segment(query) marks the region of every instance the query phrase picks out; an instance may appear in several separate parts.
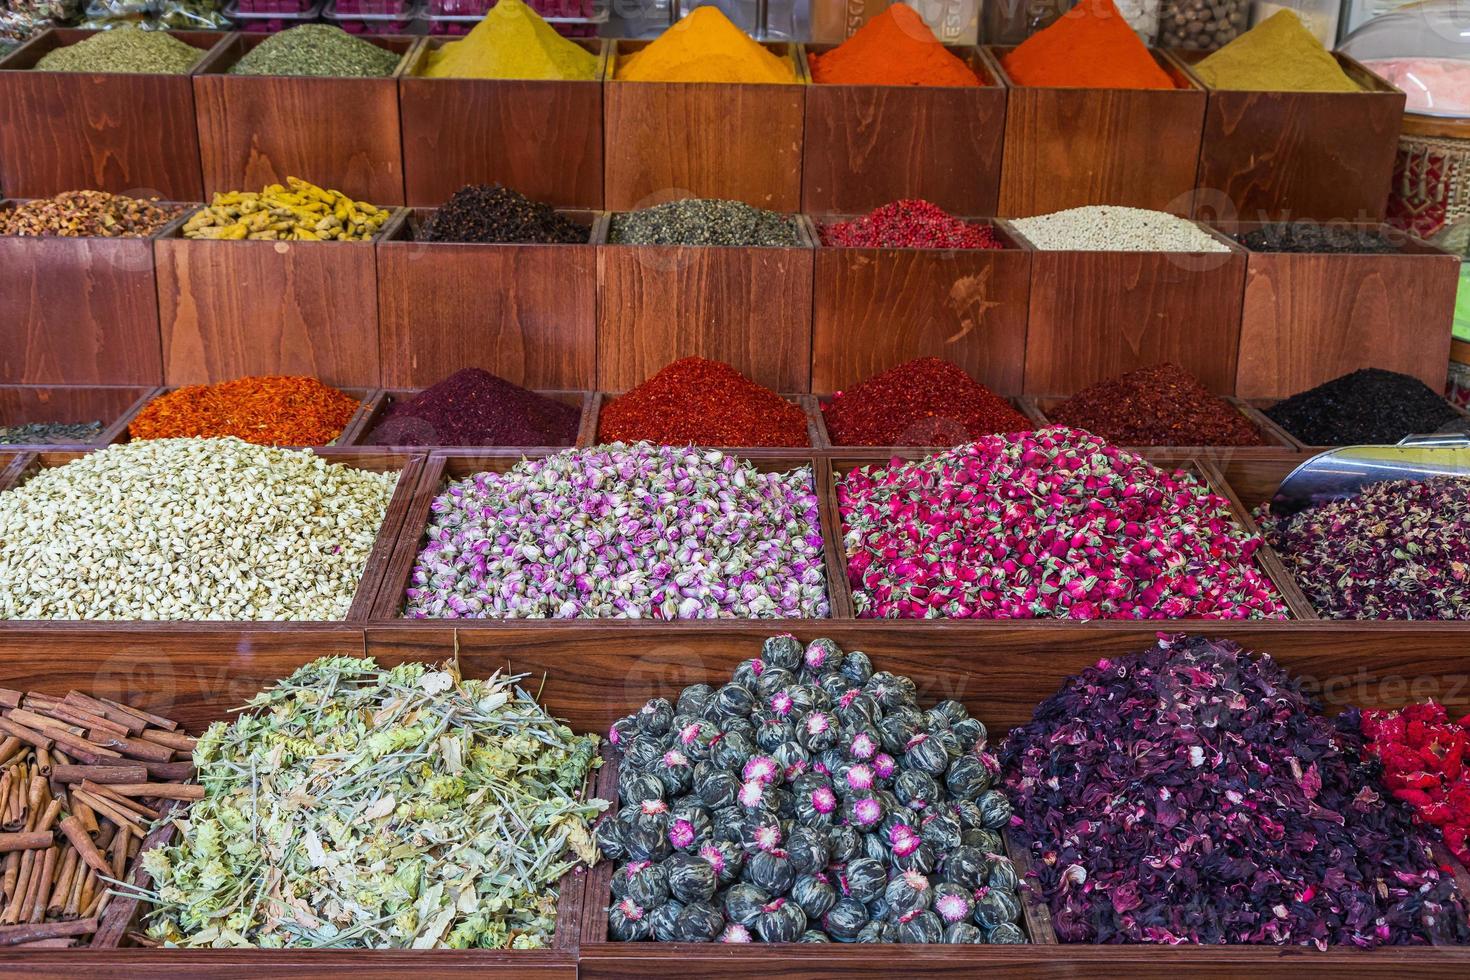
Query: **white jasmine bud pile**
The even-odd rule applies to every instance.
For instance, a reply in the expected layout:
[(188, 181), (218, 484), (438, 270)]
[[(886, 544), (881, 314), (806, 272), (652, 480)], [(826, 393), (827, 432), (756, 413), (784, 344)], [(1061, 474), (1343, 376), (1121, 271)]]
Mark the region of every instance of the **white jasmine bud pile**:
[(0, 619), (265, 620), (327, 620), (343, 618), (351, 605), (398, 477), (331, 463), (311, 453), (262, 447), (229, 438), (148, 440), (118, 445), (41, 472), (0, 496)]

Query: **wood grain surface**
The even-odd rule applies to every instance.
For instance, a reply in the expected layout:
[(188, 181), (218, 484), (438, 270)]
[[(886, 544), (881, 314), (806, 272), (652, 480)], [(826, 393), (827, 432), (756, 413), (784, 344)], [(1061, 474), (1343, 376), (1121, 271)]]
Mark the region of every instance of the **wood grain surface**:
[[(999, 195), (1007, 90), (998, 84), (994, 66), (977, 47), (949, 46), (950, 51), (967, 62), (985, 84), (981, 87), (941, 87), (811, 84), (806, 95), (805, 150), (802, 168), (802, 210), (812, 214), (862, 213), (895, 200), (923, 198), (957, 215), (994, 215)], [(807, 52), (825, 53), (832, 45), (806, 45)]]
[[(76, 448), (80, 446), (103, 446), (118, 438), (129, 420), (152, 396), (156, 389), (145, 386), (37, 386), (3, 385), (0, 389), (0, 427), (34, 423), (81, 423), (99, 421), (104, 425), (102, 431), (94, 438), (81, 442), (38, 444), (19, 448), (32, 451), (42, 448)], [(0, 447), (7, 445), (0, 438)]]
[(584, 223), (596, 225), (589, 245), (504, 245), (415, 242), (406, 233), (384, 239), (377, 249), (379, 330), (383, 385), (395, 388), (424, 388), (465, 367), (479, 367), (524, 387), (552, 389), (595, 389), (598, 303), (597, 256), (604, 223), (595, 212), (567, 212)]
[[(1443, 390), (1447, 374), (1451, 334), (1460, 263), (1458, 258), (1417, 240), (1406, 239), (1399, 255), (1250, 253), (1247, 262), (1236, 392), (1243, 397), (1281, 399), (1361, 368), (1374, 367), (1414, 375), (1436, 390)], [(1402, 234), (1379, 225), (1389, 235), (1402, 241)]]
[[(1010, 87), (998, 214), (1007, 217), (1031, 216), (1084, 205), (1115, 204), (1190, 214), (1207, 95), (1172, 62), (1155, 52), (1160, 64), (1182, 87), (1172, 90), (1127, 90), (1018, 87), (1000, 70)], [(1009, 48), (988, 48), (998, 63)]]
[[(180, 201), (199, 200), (203, 190), (192, 84), (188, 75), (109, 74), (36, 71), (33, 67), (46, 52), (84, 40), (91, 31), (53, 29), (41, 34), (0, 62), (0, 189), (11, 197), (42, 197), (77, 189), (93, 189)], [(223, 32), (171, 32), (173, 36), (205, 52), (222, 42)]]
[[(1342, 93), (1256, 92), (1210, 89), (1203, 128), (1194, 215), (1248, 220), (1295, 219), (1378, 221), (1386, 211), (1405, 99), (1405, 95), (1342, 53), (1335, 56), (1346, 73), (1362, 86), (1363, 91)], [(1180, 50), (1169, 52), (1187, 68), (1204, 57), (1206, 53)]]
[(778, 391), (811, 391), (813, 250), (809, 247), (777, 248), (707, 248), (607, 245), (598, 249), (598, 388), (624, 390), (636, 386), (670, 362), (690, 355), (724, 361), (759, 384)]
[(1031, 253), (1020, 250), (1002, 228), (999, 233), (1011, 247), (999, 250), (854, 249), (819, 246), (816, 252), (813, 294), (812, 389), (823, 394), (841, 390), (916, 357), (938, 357), (954, 362), (982, 384), (1004, 395), (1022, 390), (1031, 284)]
[[(770, 210), (793, 212), (801, 210), (801, 181), (806, 90), (804, 65), (799, 66), (803, 84), (708, 84), (616, 81), (613, 77), (617, 57), (642, 48), (647, 42), (617, 41), (612, 51), (604, 94), (605, 184), (604, 206), (610, 210), (628, 210), (683, 197), (735, 199)], [(793, 44), (770, 44), (767, 48), (785, 57), (793, 56)]]
[[(335, 78), (229, 75), (225, 72), (269, 35), (236, 34), (207, 59), (193, 79), (205, 193), (255, 191), (294, 176), (379, 206), (404, 204), (404, 182), (396, 73), (386, 78)], [(404, 56), (397, 69), (400, 73), (417, 38), (368, 35), (362, 39)]]
[[(420, 77), (428, 55), (449, 40), (431, 37), (414, 55), (412, 64), (399, 81), (406, 200), (410, 206), (437, 207), (467, 183), (501, 183), (537, 200), (561, 207), (601, 209), (604, 195), (602, 57), (596, 78), (588, 81), (548, 81), (430, 78)], [(604, 41), (586, 40), (575, 42), (600, 57)]]

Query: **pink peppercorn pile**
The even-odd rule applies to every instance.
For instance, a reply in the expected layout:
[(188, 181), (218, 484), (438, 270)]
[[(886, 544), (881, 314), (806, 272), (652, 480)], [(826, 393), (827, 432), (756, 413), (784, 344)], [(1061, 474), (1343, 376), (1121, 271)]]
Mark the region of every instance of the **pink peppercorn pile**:
[(1033, 429), (1032, 423), (1003, 399), (973, 380), (961, 367), (938, 358), (922, 358), (905, 363), (873, 377), (844, 392), (837, 392), (822, 409), (832, 443), (845, 446), (953, 446), (994, 432), (1015, 432)]
[(923, 460), (857, 468), (839, 482), (837, 492), (848, 571), (858, 615), (864, 618), (1254, 619), (1284, 617), (1285, 609), (1269, 579), (1251, 563), (1263, 540), (1246, 532), (1233, 518), (1227, 501), (1186, 471), (1166, 472), (1081, 430), (1053, 427), (1031, 433), (991, 436)]
[(997, 249), (1004, 247), (989, 226), (964, 221), (951, 215), (932, 203), (922, 200), (903, 200), (880, 207), (863, 217), (821, 226), (819, 232), (822, 243), (829, 246), (857, 248), (986, 249)]

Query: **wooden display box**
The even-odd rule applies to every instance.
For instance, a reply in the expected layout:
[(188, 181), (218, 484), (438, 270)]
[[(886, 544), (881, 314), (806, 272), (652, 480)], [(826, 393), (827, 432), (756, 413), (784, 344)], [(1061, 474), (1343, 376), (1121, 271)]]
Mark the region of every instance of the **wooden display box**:
[[(800, 393), (786, 393), (781, 396), (799, 407), (806, 417), (808, 449), (824, 449), (829, 448), (821, 421), (821, 411), (812, 395)], [(600, 433), (601, 413), (606, 406), (621, 396), (625, 392), (602, 392), (596, 394), (590, 406), (591, 414), (586, 432), (591, 441), (587, 445), (594, 445), (604, 442)], [(741, 447), (715, 446), (726, 451), (754, 454), (758, 456), (766, 453), (789, 454), (801, 450), (782, 447), (745, 446)]]
[[(863, 213), (896, 200), (922, 198), (958, 215), (995, 215), (1001, 179), (1002, 148), (1008, 91), (1000, 81), (998, 69), (984, 52), (974, 46), (949, 46), (949, 50), (968, 64), (985, 84), (980, 87), (821, 84), (813, 81), (806, 92), (805, 153), (802, 168), (802, 210), (811, 213)], [(822, 55), (836, 45), (806, 45), (806, 51)]]
[[(821, 393), (842, 390), (907, 361), (922, 357), (938, 357), (954, 362), (982, 384), (1001, 393), (1022, 390), (1031, 284), (1032, 255), (1000, 223), (989, 221), (1004, 249), (875, 249), (817, 245), (813, 294), (812, 389)], [(811, 220), (825, 224), (843, 219), (828, 216)]]
[(792, 84), (751, 84), (628, 82), (615, 79), (617, 58), (645, 48), (648, 42), (611, 41), (605, 90), (605, 207), (610, 210), (629, 210), (683, 197), (733, 199), (771, 210), (793, 212), (801, 210), (804, 115), (809, 75), (799, 46), (786, 43), (765, 44), (769, 51), (791, 60), (799, 82)]
[[(821, 432), (826, 440), (825, 445), (831, 454), (842, 456), (853, 454), (880, 453), (893, 453), (919, 457), (931, 455), (952, 447), (974, 441), (968, 434), (961, 435), (962, 430), (955, 424), (955, 440), (950, 447), (908, 444), (892, 446), (866, 446), (841, 444), (837, 443), (826, 423), (825, 412), (833, 400), (830, 392), (815, 396), (818, 416), (822, 424)], [(1033, 428), (1041, 428), (1047, 424), (1032, 400), (1017, 396), (1000, 395), (1018, 412), (1026, 417)]]
[(331, 78), (288, 76), (240, 76), (226, 74), (240, 59), (271, 35), (234, 34), (205, 60), (193, 78), (205, 196), (221, 192), (254, 191), (294, 176), (378, 206), (403, 205), (405, 198), (397, 80), (409, 63), (418, 38), (367, 34), (361, 39), (402, 56), (392, 76), (377, 78)]
[[(332, 385), (379, 387), (380, 375), (376, 242), (308, 242), (189, 240), (179, 231), (156, 240), (157, 302), (161, 323), (164, 381), (170, 385), (216, 382), (248, 375), (307, 375)], [(377, 239), (393, 236), (406, 216), (401, 211), (388, 219)]]
[[(373, 610), (373, 619), (381, 622), (428, 623), (439, 630), (470, 631), (477, 629), (502, 629), (531, 623), (533, 628), (554, 632), (595, 624), (599, 630), (623, 629), (646, 621), (629, 619), (564, 620), (482, 619), (409, 620), (402, 617), (405, 594), (430, 521), (432, 502), (450, 482), (482, 472), (507, 472), (523, 459), (548, 455), (548, 451), (507, 451), (497, 452), (435, 452), (427, 458), (411, 503), (405, 512), (397, 542)], [(825, 459), (797, 450), (770, 450), (740, 453), (760, 472), (785, 472), (804, 466), (812, 468), (814, 490), (819, 498), (830, 609), (828, 619), (851, 619), (851, 605), (833, 531), (837, 515), (822, 487), (831, 482)], [(808, 623), (816, 620), (767, 620), (741, 621), (777, 633), (781, 623)], [(668, 629), (710, 620), (689, 620), (662, 623)]]
[[(1231, 251), (1214, 253), (1036, 250), (1031, 257), (1032, 282), (1023, 392), (1029, 395), (1070, 395), (1093, 383), (1169, 360), (1179, 365), (1217, 394), (1234, 394), (1240, 339), (1241, 305), (1247, 258), (1245, 249), (1217, 233)], [(1025, 243), (1023, 233), (1012, 231)]]
[(127, 423), (154, 396), (155, 388), (132, 386), (38, 386), (0, 385), (0, 427), (34, 423), (83, 423), (99, 421), (104, 427), (97, 437), (87, 441), (53, 442), (44, 444), (8, 445), (0, 437), (0, 448), (13, 448), (24, 452), (104, 446), (125, 439)]
[[(1438, 392), (1445, 387), (1460, 258), (1384, 224), (1369, 223), (1346, 226), (1366, 231), (1379, 231), (1400, 246), (1397, 254), (1248, 252), (1236, 390), (1242, 397), (1279, 400), (1360, 368), (1373, 367), (1414, 375)], [(1243, 233), (1263, 226), (1258, 221), (1218, 225), (1229, 234)]]
[[(1287, 433), (1246, 400), (1236, 397), (1226, 397), (1228, 401), (1244, 416), (1260, 430), (1268, 445), (1253, 447), (1208, 446), (1130, 447), (1139, 452), (1155, 448), (1165, 448), (1214, 461), (1243, 450), (1295, 455), (1300, 452), (1299, 444)], [(1028, 410), (1045, 425), (1060, 424), (1051, 422), (1051, 412), (1065, 399), (1061, 397), (1046, 396), (1024, 399)]]
[(1152, 54), (1180, 87), (1172, 90), (1136, 90), (1021, 87), (1008, 77), (1000, 60), (1011, 48), (989, 47), (1009, 94), (998, 214), (1007, 217), (1033, 216), (1085, 205), (1112, 204), (1190, 214), (1206, 105), (1206, 93), (1183, 69), (1160, 52)]
[(454, 39), (431, 37), (414, 52), (407, 70), (400, 76), (398, 93), (402, 126), (406, 203), (418, 207), (438, 207), (466, 184), (499, 183), (515, 189), (533, 200), (569, 208), (600, 209), (603, 205), (603, 71), (606, 61), (604, 42), (593, 40), (574, 41), (600, 57), (597, 75), (588, 81), (551, 81), (421, 77), (430, 54)]
[(809, 391), (811, 386), (814, 231), (804, 217), (799, 219), (803, 244), (789, 247), (717, 247), (602, 245), (598, 252), (598, 386), (611, 391), (632, 388), (671, 362), (691, 355), (726, 362), (755, 382), (777, 391)]
[[(1190, 76), (1208, 91), (1193, 214), (1197, 216), (1248, 220), (1295, 219), (1378, 221), (1384, 218), (1405, 102), (1404, 94), (1344, 53), (1333, 55), (1363, 91), (1344, 93), (1267, 92), (1210, 89), (1190, 70)], [(1208, 53), (1175, 49), (1169, 53), (1189, 69)]]
[[(343, 444), (367, 448), (378, 445), (366, 441), (395, 402), (416, 396), (422, 392), (421, 388), (403, 389), (384, 389), (377, 393), (365, 407), (360, 420), (349, 439)], [(568, 405), (576, 406), (581, 414), (578, 431), (573, 445), (580, 447), (592, 444), (596, 394), (589, 391), (554, 391), (542, 390), (537, 393)], [(403, 447), (403, 451), (426, 452), (440, 450), (529, 452), (533, 453), (556, 452), (572, 446), (550, 447), (518, 447), (496, 446), (468, 447), (436, 441), (421, 446)]]
[(465, 367), (480, 367), (524, 387), (583, 391), (595, 387), (598, 290), (597, 246), (605, 239), (605, 221), (597, 212), (573, 211), (566, 213), (594, 229), (586, 245), (426, 243), (412, 240), (427, 211), (417, 213), (380, 241), (376, 251), (383, 385), (394, 388), (424, 388)]
[[(191, 75), (56, 72), (33, 69), (44, 54), (89, 38), (96, 31), (50, 28), (0, 61), (0, 188), (15, 197), (46, 197), (70, 190), (89, 189), (183, 201), (200, 199), (203, 189)], [(220, 32), (180, 31), (169, 35), (201, 50), (201, 58), (221, 46), (226, 35)]]
[[(379, 389), (359, 387), (338, 387), (339, 390), (357, 400), (356, 409), (338, 438), (324, 446), (303, 447), (299, 446), (281, 448), (313, 448), (349, 447), (356, 445), (357, 437), (361, 435), (369, 413), (380, 400)], [(120, 443), (133, 441), (128, 427), (139, 412), (148, 406), (154, 399), (178, 390), (181, 384), (157, 389), (141, 400), (125, 418), (111, 441)]]
[[(0, 236), (0, 329), (6, 339), (0, 346), (0, 384), (156, 385), (164, 380), (152, 239), (148, 238), (91, 238)], [(157, 234), (169, 234), (183, 221), (182, 216)], [(0, 210), (14, 208), (14, 201), (0, 201)]]
[[(311, 449), (314, 453), (334, 463), (379, 472), (397, 472), (399, 476), (372, 549), (367, 559), (357, 592), (344, 621), (353, 622), (367, 619), (395, 545), (422, 469), (428, 458), (424, 455), (375, 450), (331, 447)], [(47, 630), (62, 624), (84, 625), (89, 630), (147, 629), (159, 634), (169, 626), (200, 627), (204, 621), (169, 621), (140, 625), (140, 621), (114, 620), (0, 620), (0, 635), (7, 636), (15, 630)], [(84, 450), (41, 451), (25, 457), (20, 469), (11, 471), (8, 485), (0, 483), (0, 489), (14, 490), (43, 469), (59, 467), (90, 454)], [(317, 622), (276, 622), (268, 623), (268, 628), (285, 630), (313, 625)]]

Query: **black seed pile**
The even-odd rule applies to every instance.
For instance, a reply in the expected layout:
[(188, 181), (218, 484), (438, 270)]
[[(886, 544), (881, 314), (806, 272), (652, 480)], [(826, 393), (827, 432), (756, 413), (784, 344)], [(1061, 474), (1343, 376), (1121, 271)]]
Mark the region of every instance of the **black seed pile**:
[(737, 201), (689, 199), (672, 202), (638, 211), (613, 216), (609, 238), (612, 243), (634, 245), (740, 246), (780, 247), (800, 245), (800, 239), (795, 221), (791, 216), (754, 207)]
[(11, 426), (0, 426), (0, 444), (11, 445), (48, 445), (93, 442), (101, 433), (104, 425), (99, 421), (80, 423), (30, 423)]
[(1307, 445), (1322, 446), (1396, 443), (1408, 435), (1465, 429), (1464, 418), (1443, 398), (1415, 377), (1378, 369), (1362, 369), (1293, 396), (1266, 410), (1267, 416)]
[(479, 185), (462, 187), (425, 222), (418, 235), (419, 240), (430, 242), (530, 244), (584, 244), (590, 239), (590, 228), (579, 224), (546, 204), (531, 200), (515, 190), (499, 185)]
[(1272, 223), (1238, 236), (1237, 240), (1251, 250), (1257, 252), (1393, 254), (1400, 250), (1380, 232), (1309, 222), (1298, 223)]

